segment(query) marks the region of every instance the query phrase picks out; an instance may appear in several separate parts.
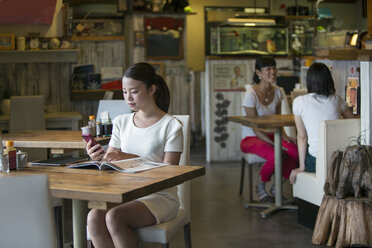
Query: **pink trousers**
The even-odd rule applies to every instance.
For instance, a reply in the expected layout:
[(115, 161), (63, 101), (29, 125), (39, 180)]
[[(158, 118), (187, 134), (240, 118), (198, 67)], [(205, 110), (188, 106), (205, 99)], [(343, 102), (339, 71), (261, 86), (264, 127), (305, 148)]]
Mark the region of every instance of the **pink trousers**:
[[(248, 136), (241, 140), (240, 148), (242, 152), (247, 153), (252, 153), (257, 155), (265, 159), (266, 163), (262, 167), (260, 173), (262, 182), (269, 182), (271, 177), (275, 171), (275, 161), (274, 146), (260, 139), (255, 136)], [(282, 154), (286, 157), (282, 164), (282, 174), (285, 179), (288, 179), (292, 170), (298, 167), (298, 152), (297, 145), (292, 142), (288, 142), (282, 139), (282, 146), (287, 148), (286, 155)], [(273, 135), (269, 133), (269, 138), (273, 141)]]

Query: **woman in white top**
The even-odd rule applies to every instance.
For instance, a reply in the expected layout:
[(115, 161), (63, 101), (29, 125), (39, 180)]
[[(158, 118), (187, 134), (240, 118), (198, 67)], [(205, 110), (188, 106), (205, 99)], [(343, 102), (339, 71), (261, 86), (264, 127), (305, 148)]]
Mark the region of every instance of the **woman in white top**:
[(294, 184), (297, 174), (304, 171), (311, 172), (315, 172), (316, 158), (318, 147), (318, 128), (321, 121), (326, 120), (335, 120), (340, 118), (341, 116), (345, 118), (353, 118), (354, 116), (344, 100), (339, 96), (335, 94), (335, 89), (333, 80), (330, 72), (327, 66), (322, 63), (315, 63), (310, 66), (306, 78), (308, 94), (296, 97), (293, 103), (293, 113), (295, 117), (295, 122), (297, 130), (297, 139), (299, 154), (299, 168), (292, 170), (290, 177), (290, 182)]
[[(169, 90), (163, 79), (158, 75), (150, 64), (144, 63), (137, 63), (128, 68), (124, 74), (122, 85), (124, 99), (135, 113), (118, 116), (114, 119), (112, 136), (107, 150), (103, 155), (100, 145), (91, 146), (91, 141), (87, 145), (87, 151), (92, 160), (102, 160), (113, 161), (140, 156), (158, 162), (162, 162), (177, 165), (183, 150), (183, 141), (182, 124), (174, 117), (167, 113), (170, 100)], [(179, 200), (177, 194), (177, 186), (162, 191), (116, 207), (107, 211), (92, 209), (88, 215), (88, 229), (95, 247), (126, 247), (131, 248), (139, 246), (132, 229), (151, 225), (170, 220), (176, 216), (179, 208)]]
[[(257, 84), (248, 90), (243, 101), (243, 115), (251, 117), (276, 114), (280, 114), (281, 108), (281, 103), (283, 96), (279, 87), (275, 85), (277, 74), (276, 61), (271, 57), (265, 56), (257, 58), (255, 66), (255, 71), (253, 81)], [(244, 126), (242, 128), (242, 140), (240, 146), (242, 152), (249, 153), (253, 153), (265, 159), (265, 163), (261, 168), (256, 191), (260, 201), (273, 201), (266, 192), (265, 183), (270, 181), (275, 169), (274, 142), (274, 137), (273, 133), (264, 132)], [(298, 166), (298, 154), (297, 147), (294, 141), (283, 132), (282, 146), (283, 154), (283, 169), (282, 173), (284, 178), (288, 179), (291, 171)], [(270, 191), (274, 196), (274, 187)]]

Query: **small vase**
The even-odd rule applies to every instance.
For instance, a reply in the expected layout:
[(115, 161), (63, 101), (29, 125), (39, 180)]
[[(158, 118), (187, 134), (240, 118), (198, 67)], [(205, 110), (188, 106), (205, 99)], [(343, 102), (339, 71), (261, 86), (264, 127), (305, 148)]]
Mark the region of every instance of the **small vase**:
[(3, 115), (9, 115), (10, 113), (10, 99), (3, 99), (1, 103), (1, 111)]

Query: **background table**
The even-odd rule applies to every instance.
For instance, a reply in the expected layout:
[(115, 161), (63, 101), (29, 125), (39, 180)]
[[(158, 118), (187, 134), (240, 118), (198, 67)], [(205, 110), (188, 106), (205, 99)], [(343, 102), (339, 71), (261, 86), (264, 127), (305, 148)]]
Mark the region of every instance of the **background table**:
[(267, 115), (265, 116), (258, 116), (249, 118), (245, 116), (233, 116), (229, 117), (230, 121), (239, 123), (243, 125), (268, 132), (274, 132), (274, 139), (275, 161), (275, 203), (276, 204), (261, 212), (262, 217), (265, 217), (274, 212), (281, 209), (297, 209), (297, 206), (291, 205), (283, 205), (282, 202), (282, 148), (281, 144), (282, 134), (282, 127), (287, 126), (294, 126), (295, 124), (293, 115)]
[[(49, 129), (58, 129), (62, 128), (72, 130), (79, 130), (79, 123), (82, 119), (82, 115), (80, 113), (76, 112), (52, 112), (50, 113), (45, 113), (46, 128)], [(3, 130), (9, 130), (9, 115), (0, 115), (0, 128)]]
[[(28, 131), (13, 133), (2, 134), (3, 147), (7, 140), (14, 140), (14, 147), (19, 148), (46, 148), (50, 149), (52, 154), (62, 154), (66, 152), (66, 150), (70, 151), (72, 150), (85, 149), (86, 143), (82, 138), (82, 131), (58, 130), (44, 130), (40, 131)], [(99, 144), (104, 145), (109, 144), (110, 137), (97, 137), (96, 139)]]
[(170, 165), (161, 167), (138, 173), (123, 173), (115, 171), (103, 171), (87, 169), (76, 169), (60, 167), (35, 166), (19, 171), (12, 171), (9, 173), (0, 173), (0, 178), (6, 176), (20, 176), (36, 174), (47, 174), (49, 178), (50, 189), (52, 197), (72, 199), (73, 205), (73, 240), (75, 248), (86, 247), (86, 228), (87, 206), (87, 201), (90, 201), (92, 207), (103, 208), (109, 207), (111, 203), (118, 204), (125, 203), (156, 192), (182, 183), (205, 174), (205, 168), (200, 166), (174, 166)]

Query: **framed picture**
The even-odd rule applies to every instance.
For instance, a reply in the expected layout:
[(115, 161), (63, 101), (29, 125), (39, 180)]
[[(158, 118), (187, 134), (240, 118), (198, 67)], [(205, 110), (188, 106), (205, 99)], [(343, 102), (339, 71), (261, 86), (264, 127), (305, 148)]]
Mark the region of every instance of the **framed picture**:
[(13, 33), (0, 33), (0, 50), (14, 50), (15, 48), (15, 34)]
[(164, 64), (161, 62), (149, 62), (149, 64), (151, 64), (155, 69), (156, 73), (163, 77), (164, 79)]
[(214, 91), (245, 91), (245, 87), (247, 75), (246, 68), (244, 64), (213, 64), (213, 79)]
[(157, 18), (145, 18), (144, 22), (145, 36), (145, 54), (147, 60), (179, 60), (183, 59), (183, 42), (184, 18), (155, 17)]
[(146, 30), (145, 44), (146, 58), (153, 60), (183, 60), (183, 31), (173, 30), (164, 31), (158, 30)]

